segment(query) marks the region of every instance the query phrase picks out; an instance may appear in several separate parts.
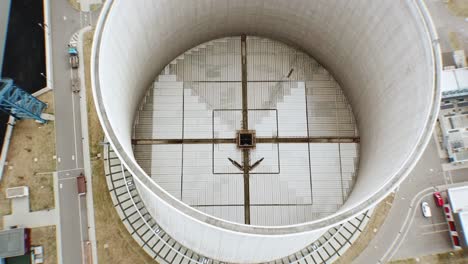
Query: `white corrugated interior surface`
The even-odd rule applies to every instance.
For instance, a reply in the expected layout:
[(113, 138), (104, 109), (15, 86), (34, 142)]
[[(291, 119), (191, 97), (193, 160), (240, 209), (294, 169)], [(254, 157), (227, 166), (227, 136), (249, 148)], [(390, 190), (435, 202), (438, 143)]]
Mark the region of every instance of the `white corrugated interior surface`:
[[(234, 138), (237, 130), (241, 129), (242, 111), (242, 101), (240, 36), (211, 41), (190, 50), (177, 58), (164, 70), (148, 91), (135, 120), (134, 139), (195, 139)], [(277, 41), (255, 37), (247, 37), (247, 45), (249, 129), (255, 130), (258, 138), (287, 137), (330, 137), (357, 136), (357, 130), (351, 108), (337, 83), (329, 73), (313, 59), (304, 53)], [(261, 143), (251, 153), (251, 162), (264, 158), (264, 160), (250, 175), (251, 219), (253, 225), (289, 225), (313, 220), (336, 212), (344, 202), (352, 189), (356, 174), (358, 158), (358, 143)], [(238, 161), (242, 160), (241, 151), (237, 149), (235, 144), (180, 144), (134, 145), (134, 151), (136, 159), (153, 180), (175, 197), (195, 208), (211, 215), (239, 223), (244, 222), (242, 173), (228, 161), (228, 157)]]

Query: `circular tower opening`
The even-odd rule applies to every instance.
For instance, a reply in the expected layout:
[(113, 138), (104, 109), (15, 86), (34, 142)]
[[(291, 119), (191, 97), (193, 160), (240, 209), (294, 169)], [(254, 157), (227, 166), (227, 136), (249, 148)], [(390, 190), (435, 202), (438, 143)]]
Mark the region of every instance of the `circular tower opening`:
[(359, 138), (352, 110), (340, 86), (327, 70), (304, 52), (277, 41), (251, 36), (238, 36), (209, 41), (186, 51), (168, 64), (151, 85), (141, 103), (136, 116), (132, 141), (136, 160), (152, 180), (176, 198), (195, 209), (222, 219), (239, 223), (263, 226), (283, 226), (312, 221), (336, 212), (343, 204), (352, 190), (358, 167)]

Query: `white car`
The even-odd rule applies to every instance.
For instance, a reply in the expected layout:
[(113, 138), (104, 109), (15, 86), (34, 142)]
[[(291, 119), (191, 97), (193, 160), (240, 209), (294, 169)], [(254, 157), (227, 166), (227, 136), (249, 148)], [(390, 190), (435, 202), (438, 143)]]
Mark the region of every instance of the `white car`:
[(427, 202), (423, 202), (421, 205), (423, 216), (427, 218), (432, 216), (430, 207), (429, 206)]

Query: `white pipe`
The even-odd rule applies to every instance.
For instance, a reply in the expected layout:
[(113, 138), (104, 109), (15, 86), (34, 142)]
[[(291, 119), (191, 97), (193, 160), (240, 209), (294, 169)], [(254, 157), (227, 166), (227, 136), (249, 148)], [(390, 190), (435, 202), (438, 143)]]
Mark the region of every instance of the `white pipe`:
[(50, 17), (50, 0), (43, 0), (43, 8), (44, 22), (43, 20), (44, 25), (43, 25), (45, 40), (45, 46), (46, 68), (46, 87), (53, 89), (53, 81), (52, 58), (52, 40), (51, 36), (52, 32), (50, 29), (51, 24)]
[(0, 183), (1, 181), (3, 176), (4, 170), (5, 165), (11, 139), (13, 130), (15, 123), (15, 118), (12, 116), (10, 116), (7, 125), (7, 129), (5, 134), (3, 146), (1, 151), (0, 160)]

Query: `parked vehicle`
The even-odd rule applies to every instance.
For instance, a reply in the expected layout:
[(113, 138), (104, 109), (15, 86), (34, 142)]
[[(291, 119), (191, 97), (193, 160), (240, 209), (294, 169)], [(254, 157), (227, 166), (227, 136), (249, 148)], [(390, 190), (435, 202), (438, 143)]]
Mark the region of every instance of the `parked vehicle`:
[(77, 69), (79, 66), (79, 58), (77, 48), (73, 46), (69, 45), (68, 47), (69, 61), (70, 64), (72, 69)]
[(80, 79), (76, 77), (75, 77), (71, 79), (71, 83), (72, 91), (73, 93), (77, 93), (80, 92)]
[(442, 207), (444, 205), (444, 201), (440, 193), (441, 192), (434, 192), (433, 194), (435, 202), (435, 203), (438, 207)]
[(427, 202), (423, 202), (421, 205), (422, 212), (424, 217), (428, 218), (432, 216), (431, 210)]
[(78, 195), (85, 195), (87, 190), (86, 185), (86, 180), (85, 176), (81, 173), (77, 178), (77, 183)]

